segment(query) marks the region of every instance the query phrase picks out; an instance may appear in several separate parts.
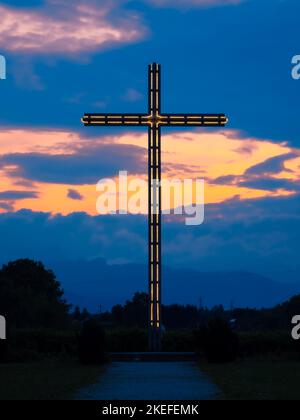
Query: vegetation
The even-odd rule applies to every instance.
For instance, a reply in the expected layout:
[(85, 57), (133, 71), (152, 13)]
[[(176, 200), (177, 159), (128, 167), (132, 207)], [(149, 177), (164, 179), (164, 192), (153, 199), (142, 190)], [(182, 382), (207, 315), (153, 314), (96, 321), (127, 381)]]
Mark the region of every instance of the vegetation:
[(0, 375), (0, 399), (23, 399), (27, 400), (46, 399), (65, 399), (72, 398), (76, 390), (97, 380), (103, 369), (100, 364), (96, 366), (84, 366), (75, 361), (79, 356), (78, 347), (80, 347), (80, 358), (86, 364), (103, 361), (104, 346), (102, 329), (93, 329), (90, 324), (86, 323), (78, 341), (79, 333), (83, 323), (92, 317), (87, 311), (76, 308), (70, 313), (71, 306), (63, 299), (63, 291), (53, 272), (46, 269), (42, 263), (24, 259), (9, 263), (0, 270), (0, 313), (7, 317), (9, 328), (7, 340), (0, 340), (0, 364)]
[(51, 357), (61, 358), (62, 357), (67, 358), (65, 357), (76, 358), (78, 351), (78, 334), (76, 330), (71, 330), (41, 329), (28, 329), (12, 330), (9, 338), (6, 343), (7, 347), (6, 357), (5, 361), (10, 363), (17, 362), (27, 362), (40, 360)]
[[(8, 341), (0, 343), (0, 360), (9, 362), (18, 361), (39, 360), (45, 357), (58, 357), (63, 356), (76, 357), (80, 345), (80, 359), (86, 363), (88, 358), (95, 361), (94, 349), (102, 360), (104, 352), (146, 351), (148, 339), (147, 331), (148, 297), (145, 293), (136, 293), (131, 300), (122, 305), (113, 306), (112, 311), (93, 316), (85, 309), (81, 310), (77, 306), (71, 311), (71, 306), (64, 300), (63, 291), (53, 272), (45, 268), (42, 263), (24, 259), (8, 263), (0, 271), (0, 313), (6, 316), (9, 322)], [(186, 305), (171, 305), (163, 307), (165, 332), (163, 338), (163, 350), (168, 351), (197, 351), (205, 355), (209, 361), (229, 361), (238, 358), (258, 357), (273, 354), (284, 354), (290, 358), (297, 358), (300, 354), (300, 343), (292, 340), (290, 336), (291, 318), (300, 311), (300, 295), (272, 309), (237, 309), (225, 310), (221, 305), (211, 309)], [(240, 345), (237, 352), (237, 333)], [(106, 340), (104, 337), (102, 329), (105, 330)]]
[(221, 318), (215, 318), (210, 320), (207, 324), (199, 329), (196, 334), (196, 344), (198, 352), (202, 351), (206, 359), (210, 363), (226, 363), (233, 362), (237, 359), (239, 352), (239, 343), (238, 336), (231, 329), (229, 324)]
[(30, 363), (6, 364), (0, 364), (0, 400), (61, 400), (72, 399), (77, 391), (81, 388), (97, 382), (97, 380), (102, 373), (104, 368), (100, 366), (84, 366), (70, 359), (66, 359), (62, 361), (52, 360), (43, 360), (42, 362)]
[(0, 360), (9, 362), (16, 361), (36, 360), (42, 355), (47, 356), (50, 352), (56, 355), (70, 352), (68, 336), (70, 332), (71, 320), (69, 314), (70, 307), (63, 298), (63, 291), (53, 272), (46, 269), (42, 263), (26, 259), (22, 259), (4, 265), (0, 271), (0, 313), (5, 316), (8, 322), (8, 328), (7, 341), (1, 343)]
[[(300, 341), (294, 341), (291, 337), (291, 320), (294, 315), (300, 312), (300, 296), (297, 296), (286, 302), (271, 309), (236, 309), (226, 310), (221, 306), (217, 306), (211, 309), (205, 308), (197, 308), (193, 306), (172, 305), (163, 307), (163, 317), (166, 330), (163, 336), (163, 350), (168, 351), (196, 351), (202, 355), (206, 355), (207, 360), (218, 362), (224, 361), (229, 362), (237, 358), (242, 359), (277, 355), (294, 360), (300, 357)], [(117, 305), (109, 312), (104, 313), (97, 317), (107, 331), (107, 351), (147, 351), (147, 316), (148, 310), (146, 294), (137, 293), (131, 301), (127, 301), (124, 305)]]
[(105, 360), (105, 335), (104, 331), (101, 326), (96, 320), (92, 319), (84, 323), (79, 337), (79, 359), (81, 363), (86, 364), (102, 364)]
[[(176, 330), (194, 330), (201, 326), (206, 325), (212, 319), (223, 319), (230, 323), (233, 329), (238, 332), (254, 332), (275, 331), (290, 330), (292, 317), (300, 313), (300, 295), (299, 295), (282, 304), (270, 309), (233, 308), (229, 310), (225, 310), (223, 306), (219, 305), (212, 308), (197, 307), (192, 305), (163, 305), (162, 309), (163, 313), (163, 322), (167, 331)], [(124, 305), (117, 305), (113, 307), (111, 311), (101, 314), (100, 319), (102, 323), (108, 327), (122, 327), (139, 328), (143, 329), (147, 328), (148, 306), (147, 302), (148, 300), (147, 294), (143, 293), (136, 293), (131, 301), (127, 301)]]
[(3, 266), (0, 272), (0, 303), (1, 315), (5, 316), (9, 323), (10, 328), (22, 329), (27, 328), (57, 328), (62, 329), (67, 326), (68, 318), (68, 312), (70, 307), (63, 298), (63, 291), (53, 272), (45, 268), (42, 263), (24, 259), (11, 262)]
[[(123, 352), (146, 351), (148, 340), (147, 325), (148, 307), (147, 294), (137, 292), (132, 299), (123, 305), (117, 305), (109, 312), (92, 316), (86, 309), (73, 308), (65, 301), (62, 288), (52, 271), (46, 269), (42, 263), (24, 259), (9, 263), (0, 269), (0, 313), (7, 317), (9, 328), (7, 341), (0, 340), (0, 361), (9, 364), (0, 364), (0, 395), (2, 399), (68, 399), (77, 388), (95, 381), (101, 371), (106, 352)], [(291, 319), (296, 314), (300, 314), (300, 295), (286, 302), (271, 309), (237, 309), (225, 310), (221, 305), (211, 309), (186, 305), (171, 305), (163, 307), (164, 320), (163, 349), (167, 351), (198, 351), (200, 361), (204, 356), (208, 362), (221, 364), (201, 364), (223, 391), (226, 399), (292, 399), (296, 397), (300, 355), (300, 342), (291, 339)], [(79, 359), (83, 364), (76, 363)]]
[(300, 400), (300, 394), (299, 386), (300, 376), (300, 362), (290, 361), (274, 360), (250, 360), (242, 361), (231, 364), (216, 365), (200, 363), (201, 370), (206, 372), (222, 392), (221, 399), (230, 400)]

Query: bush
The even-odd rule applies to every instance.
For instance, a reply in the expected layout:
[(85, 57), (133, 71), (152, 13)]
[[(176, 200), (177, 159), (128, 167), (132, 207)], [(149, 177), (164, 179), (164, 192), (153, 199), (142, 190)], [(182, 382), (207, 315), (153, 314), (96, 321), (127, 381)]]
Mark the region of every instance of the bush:
[(27, 361), (30, 354), (34, 355), (35, 354), (42, 358), (43, 357), (58, 357), (66, 355), (72, 357), (76, 357), (77, 351), (77, 336), (75, 331), (69, 330), (71, 331), (65, 330), (60, 331), (49, 329), (39, 329), (31, 330), (16, 330), (12, 331), (8, 340), (9, 346), (9, 359), (12, 361), (22, 361), (23, 354), (25, 356), (24, 361)]
[(220, 318), (216, 318), (211, 320), (210, 320), (206, 326), (199, 329), (196, 333), (196, 347), (199, 352), (202, 351), (205, 357), (209, 363), (230, 363), (236, 360), (238, 356), (239, 344), (238, 336), (232, 331), (229, 324), (224, 320)]
[(57, 331), (50, 329), (33, 329), (19, 330), (11, 329), (7, 338), (7, 340), (0, 340), (0, 363), (7, 362), (24, 362), (40, 360), (44, 358), (53, 357), (60, 357), (65, 356), (72, 357), (76, 357), (78, 344), (76, 331), (68, 330)]
[(193, 337), (193, 332), (189, 330), (179, 330), (177, 331), (167, 331), (163, 336), (163, 351), (170, 352), (191, 352), (195, 351), (195, 345)]
[(0, 363), (3, 363), (7, 361), (8, 355), (8, 349), (7, 340), (0, 340)]
[(84, 364), (97, 364), (105, 362), (105, 335), (104, 331), (99, 323), (95, 320), (89, 320), (83, 324), (82, 330), (79, 337), (79, 361)]
[[(117, 328), (115, 329), (107, 330), (106, 341), (106, 350), (112, 352), (148, 352), (148, 332), (146, 329), (134, 328)], [(193, 332), (189, 330), (180, 330), (178, 331), (167, 331), (162, 334), (162, 347), (164, 352), (186, 352), (195, 351), (195, 346), (193, 336)]]
[(267, 356), (282, 357), (286, 359), (298, 359), (300, 356), (300, 341), (293, 340), (289, 331), (277, 331), (264, 332), (242, 333), (239, 335), (240, 339), (240, 356), (244, 358), (263, 357)]
[(107, 347), (108, 351), (113, 352), (144, 352), (148, 350), (148, 334), (147, 330), (136, 328), (117, 328), (109, 331), (107, 335)]

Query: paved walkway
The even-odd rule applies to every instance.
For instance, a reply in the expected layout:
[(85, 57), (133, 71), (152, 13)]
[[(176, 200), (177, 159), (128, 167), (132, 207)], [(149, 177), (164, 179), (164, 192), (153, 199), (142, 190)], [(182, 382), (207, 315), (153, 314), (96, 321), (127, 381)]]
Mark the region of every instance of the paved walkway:
[(96, 384), (83, 389), (76, 394), (75, 399), (88, 400), (206, 400), (215, 399), (219, 392), (218, 388), (212, 384), (208, 377), (201, 372), (195, 362), (113, 362), (107, 369)]

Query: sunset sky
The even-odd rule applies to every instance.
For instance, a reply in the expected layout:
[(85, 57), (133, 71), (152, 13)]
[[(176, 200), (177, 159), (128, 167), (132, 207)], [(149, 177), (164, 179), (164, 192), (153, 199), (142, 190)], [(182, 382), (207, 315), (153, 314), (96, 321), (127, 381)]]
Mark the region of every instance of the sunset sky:
[(164, 229), (165, 264), (207, 270), (245, 270), (256, 271), (280, 281), (295, 282), (299, 279), (300, 267), (298, 254), (300, 234), (300, 81), (291, 79), (292, 57), (300, 53), (299, 0), (100, 0), (84, 1), (50, 0), (0, 1), (0, 53), (7, 59), (7, 80), (0, 80), (0, 234), (2, 239), (0, 262), (27, 256), (48, 261), (103, 258), (110, 263), (145, 262), (147, 251), (146, 216), (96, 216), (97, 183), (100, 178), (116, 178), (120, 170), (147, 179), (147, 131), (143, 130), (86, 128), (81, 126), (80, 119), (85, 112), (147, 112), (147, 65), (155, 60), (162, 64), (162, 112), (195, 113), (227, 113), (230, 122), (226, 129), (164, 129), (162, 143), (164, 176), (171, 179), (205, 178), (206, 221), (201, 227), (188, 228), (178, 219), (167, 218)]

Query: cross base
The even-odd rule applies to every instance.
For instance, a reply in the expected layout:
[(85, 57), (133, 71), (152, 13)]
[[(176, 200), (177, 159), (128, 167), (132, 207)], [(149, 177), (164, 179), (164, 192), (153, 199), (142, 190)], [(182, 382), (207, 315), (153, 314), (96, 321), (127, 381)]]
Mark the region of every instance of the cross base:
[(162, 350), (162, 333), (161, 328), (154, 328), (150, 326), (149, 329), (149, 351), (152, 352), (161, 352)]

